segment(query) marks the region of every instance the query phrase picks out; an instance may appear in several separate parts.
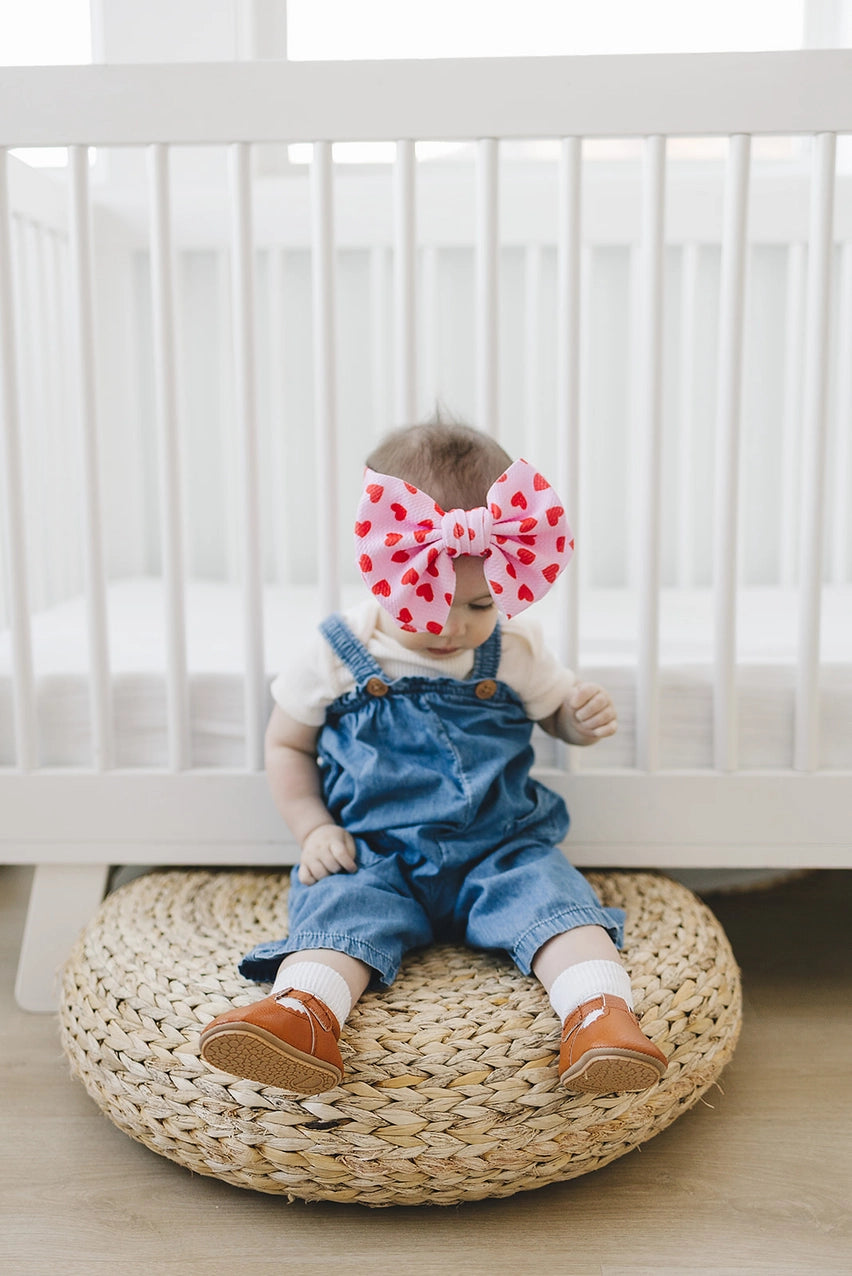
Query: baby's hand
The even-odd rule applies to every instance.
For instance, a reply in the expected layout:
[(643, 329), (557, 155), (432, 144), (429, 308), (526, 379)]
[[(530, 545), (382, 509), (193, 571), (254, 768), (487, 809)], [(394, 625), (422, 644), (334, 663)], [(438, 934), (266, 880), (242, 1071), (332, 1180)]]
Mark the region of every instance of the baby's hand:
[(587, 745), (614, 734), (617, 728), (617, 717), (614, 705), (608, 693), (599, 685), (586, 682), (577, 682), (572, 689), (566, 703), (570, 743)]
[(311, 831), (303, 843), (298, 876), (300, 882), (306, 885), (311, 885), (328, 875), (343, 871), (351, 873), (357, 871), (356, 848), (351, 835), (338, 825), (331, 823), (321, 825)]

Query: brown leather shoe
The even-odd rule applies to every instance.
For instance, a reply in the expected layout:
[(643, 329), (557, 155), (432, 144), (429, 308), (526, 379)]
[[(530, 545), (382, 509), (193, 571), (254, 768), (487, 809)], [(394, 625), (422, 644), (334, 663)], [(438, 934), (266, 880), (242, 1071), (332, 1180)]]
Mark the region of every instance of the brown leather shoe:
[(643, 1034), (636, 1017), (623, 999), (607, 994), (602, 994), (585, 1002), (567, 1018), (563, 1030), (559, 1066), (560, 1080), (569, 1091), (599, 1094), (623, 1091), (642, 1091), (663, 1077), (667, 1067), (666, 1056)]
[[(267, 997), (251, 1005), (229, 1011), (212, 1020), (201, 1033), (201, 1057), (213, 1067), (233, 1075), (302, 1094), (318, 1094), (333, 1088), (343, 1078), (343, 1065), (338, 1043), (340, 1028), (337, 1019), (321, 1000), (303, 991), (290, 989)], [(281, 1005), (279, 999), (285, 996), (301, 1001), (308, 1010), (304, 1013)]]

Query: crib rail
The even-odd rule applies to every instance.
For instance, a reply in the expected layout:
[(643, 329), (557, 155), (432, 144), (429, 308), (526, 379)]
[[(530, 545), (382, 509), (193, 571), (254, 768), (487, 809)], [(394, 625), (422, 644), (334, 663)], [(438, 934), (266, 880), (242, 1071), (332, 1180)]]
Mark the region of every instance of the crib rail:
[[(722, 252), (716, 425), (714, 766), (721, 774), (738, 771), (736, 654), (742, 366), (752, 135), (803, 134), (814, 139), (806, 271), (800, 626), (794, 768), (813, 772), (819, 765), (818, 678), (828, 424), (829, 320), (832, 297), (836, 135), (852, 129), (852, 53), (800, 53), (478, 61), (8, 69), (0, 73), (0, 146), (70, 146), (67, 226), (77, 416), (81, 428), (94, 771), (114, 769), (100, 450), (105, 425), (95, 389), (97, 344), (93, 309), (91, 219), (98, 192), (90, 175), (89, 147), (146, 147), (149, 155), (150, 253), (162, 557), (167, 605), (169, 770), (191, 768), (185, 625), (185, 563), (179, 423), (180, 372), (175, 330), (175, 251), (169, 156), (177, 146), (228, 146), (230, 153), (231, 332), (236, 414), (240, 424), (238, 499), (244, 609), (246, 771), (260, 770), (267, 699), (262, 631), (261, 460), (258, 434), (254, 145), (276, 142), (314, 142), (310, 184), (316, 490), (326, 512), (318, 533), (319, 590), (324, 610), (338, 606), (340, 524), (336, 220), (333, 142), (394, 140), (394, 404), (397, 417), (413, 416), (417, 405), (418, 188), (414, 142), (433, 138), (475, 141), (476, 417), (498, 436), (503, 430), (500, 411), (501, 143), (516, 138), (559, 138), (557, 256), (558, 487), (567, 493), (575, 520), (582, 511), (581, 347), (583, 308), (583, 139), (645, 137), (637, 271), (635, 411), (640, 468), (636, 477), (639, 608), (635, 769), (655, 773), (660, 765), (659, 647), (663, 470), (662, 401), (668, 137), (729, 136)], [(14, 653), (17, 768), (37, 770), (23, 491), (14, 282), (7, 268), (0, 276), (9, 599)], [(565, 591), (563, 655), (578, 662), (579, 572)], [(1, 187), (2, 259), (10, 260), (12, 211)], [(847, 253), (843, 310), (848, 335), (852, 280)], [(536, 256), (530, 255), (528, 287), (535, 289)], [(685, 297), (692, 281), (687, 259), (683, 274)]]
[(193, 144), (251, 142), (442, 138), (621, 137), (852, 132), (852, 110), (848, 90), (852, 56), (846, 49), (797, 52), (311, 63), (288, 62), (4, 69), (0, 83), (0, 146)]

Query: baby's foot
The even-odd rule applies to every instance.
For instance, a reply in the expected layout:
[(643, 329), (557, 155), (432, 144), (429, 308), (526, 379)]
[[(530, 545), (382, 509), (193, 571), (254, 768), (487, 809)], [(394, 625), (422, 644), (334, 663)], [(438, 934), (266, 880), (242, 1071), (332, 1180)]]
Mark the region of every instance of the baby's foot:
[(583, 1003), (566, 1019), (563, 1030), (559, 1064), (560, 1081), (569, 1091), (599, 1094), (622, 1091), (640, 1091), (648, 1088), (663, 1076), (667, 1067), (666, 1057), (642, 1032), (637, 1019), (623, 999), (607, 994), (602, 994)]
[[(287, 989), (248, 1006), (229, 1011), (212, 1020), (201, 1033), (201, 1057), (213, 1067), (233, 1075), (302, 1094), (318, 1094), (333, 1088), (343, 1078), (343, 1065), (338, 1043), (340, 1028), (336, 1017), (318, 998), (299, 990)], [(285, 996), (303, 1003), (306, 1013), (281, 1005), (278, 999)]]

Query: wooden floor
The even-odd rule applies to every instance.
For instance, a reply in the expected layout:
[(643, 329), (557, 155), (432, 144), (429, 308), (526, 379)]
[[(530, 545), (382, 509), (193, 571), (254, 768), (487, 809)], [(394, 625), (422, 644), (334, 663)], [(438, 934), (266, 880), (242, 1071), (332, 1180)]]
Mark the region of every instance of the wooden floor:
[(106, 1120), (70, 1074), (60, 1051), (55, 1017), (26, 1015), (13, 1002), (14, 964), (29, 877), (25, 869), (1, 868), (0, 873), (0, 986), (2, 1086), (0, 1090), (0, 1269), (7, 1276), (63, 1276), (67, 1273), (293, 1274), (381, 1276), (557, 1273), (615, 1276), (670, 1276), (675, 1273), (771, 1273), (775, 1276), (850, 1276), (852, 1261), (852, 873), (821, 872), (767, 891), (708, 899), (725, 927), (743, 971), (746, 1011), (741, 1041), (717, 1091), (644, 1147), (594, 1174), (512, 1198), (447, 1209), (298, 1205), (196, 1176), (135, 1143)]

